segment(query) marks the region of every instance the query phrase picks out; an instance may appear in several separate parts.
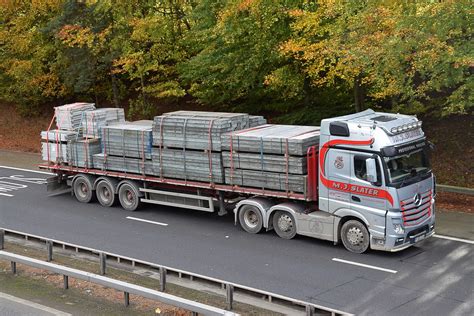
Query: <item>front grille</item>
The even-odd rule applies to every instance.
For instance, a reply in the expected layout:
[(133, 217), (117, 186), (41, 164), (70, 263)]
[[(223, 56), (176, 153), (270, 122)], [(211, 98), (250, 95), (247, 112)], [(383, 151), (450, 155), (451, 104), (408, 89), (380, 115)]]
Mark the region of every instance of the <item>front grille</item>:
[(429, 190), (421, 194), (421, 203), (417, 207), (414, 203), (414, 198), (406, 199), (401, 202), (401, 207), (403, 222), (405, 226), (413, 226), (418, 224), (430, 217), (432, 210), (432, 202), (431, 204), (432, 196), (432, 192), (433, 191)]

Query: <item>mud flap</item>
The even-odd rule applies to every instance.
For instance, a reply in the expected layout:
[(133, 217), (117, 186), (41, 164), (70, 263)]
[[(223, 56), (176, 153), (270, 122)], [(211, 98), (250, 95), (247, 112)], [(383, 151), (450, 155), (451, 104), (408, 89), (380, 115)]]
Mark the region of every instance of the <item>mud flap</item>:
[(72, 191), (70, 186), (68, 186), (66, 179), (61, 176), (57, 175), (52, 177), (47, 178), (47, 183), (46, 183), (48, 195), (52, 196)]

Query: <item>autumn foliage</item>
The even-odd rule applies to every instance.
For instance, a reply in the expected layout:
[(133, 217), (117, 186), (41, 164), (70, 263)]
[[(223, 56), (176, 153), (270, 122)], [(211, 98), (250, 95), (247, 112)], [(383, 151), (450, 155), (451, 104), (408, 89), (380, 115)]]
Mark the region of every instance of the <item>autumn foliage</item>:
[(473, 3), (467, 0), (437, 1), (325, 1), (269, 0), (87, 0), (83, 1), (63, 0), (1, 0), (0, 5), (0, 99), (15, 103), (24, 115), (34, 115), (44, 105), (52, 106), (77, 99), (118, 106), (128, 105), (131, 116), (148, 117), (159, 112), (162, 104), (179, 106), (185, 102), (228, 110), (268, 113), (284, 122), (316, 123), (321, 117), (371, 108), (417, 114), (443, 115), (450, 114), (472, 114), (474, 106)]

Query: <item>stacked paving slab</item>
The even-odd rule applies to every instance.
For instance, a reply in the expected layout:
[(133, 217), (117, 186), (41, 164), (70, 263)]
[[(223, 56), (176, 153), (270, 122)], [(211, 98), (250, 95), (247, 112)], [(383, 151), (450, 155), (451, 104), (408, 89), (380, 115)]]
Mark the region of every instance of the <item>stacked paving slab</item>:
[(226, 133), (247, 128), (266, 122), (262, 116), (252, 116), (242, 113), (207, 112), (191, 111), (176, 111), (163, 114), (154, 118), (153, 131), (153, 165), (154, 175), (161, 177), (217, 183), (225, 183), (222, 163), (221, 146), (221, 136)]
[(100, 169), (118, 171), (127, 173), (152, 174), (152, 164), (151, 160), (152, 156), (152, 129), (153, 121), (126, 122), (113, 124), (102, 127), (102, 152), (94, 155), (94, 167)]
[(260, 116), (250, 116), (244, 113), (231, 113), (184, 111), (169, 112), (155, 117), (153, 121), (124, 122), (123, 109), (95, 109), (92, 103), (76, 103), (55, 108), (58, 130), (42, 132), (43, 146), (42, 155), (44, 160), (59, 162), (73, 166), (106, 170), (176, 179), (229, 185), (298, 193), (306, 193), (307, 179), (307, 165), (306, 155), (309, 148), (318, 145), (320, 134), (319, 127), (266, 124), (266, 120)]
[(306, 154), (309, 147), (318, 145), (320, 134), (319, 127), (282, 125), (273, 125), (268, 124), (244, 130), (232, 132), (222, 136), (222, 153), (226, 184), (282, 191), (302, 193), (306, 192), (307, 177)]
[(96, 110), (93, 103), (85, 103), (79, 102), (55, 107), (55, 117), (57, 129), (55, 130), (45, 131), (41, 132), (42, 144), (42, 159), (49, 162), (70, 164), (71, 162), (70, 150), (69, 145), (82, 136), (81, 131), (81, 123), (84, 117), (85, 112)]
[(67, 104), (55, 108), (56, 125), (59, 130), (72, 131), (78, 131), (80, 127), (84, 117), (84, 112), (96, 110), (94, 103), (83, 103), (79, 102), (77, 103)]
[(67, 146), (68, 142), (70, 142), (76, 138), (76, 132), (72, 131), (62, 130), (56, 129), (54, 130), (46, 131), (42, 131), (41, 134), (42, 145), (41, 149), (42, 159), (43, 161), (58, 162), (68, 162), (69, 160)]
[(42, 158), (46, 161), (58, 163), (63, 163), (74, 167), (93, 168), (93, 155), (101, 153), (102, 149), (100, 136), (102, 128), (110, 124), (124, 121), (124, 113), (123, 109), (110, 108), (96, 109), (93, 103), (73, 103), (55, 107), (55, 114), (57, 129), (50, 131), (44, 131), (41, 133), (42, 141)]
[(101, 134), (102, 128), (108, 125), (125, 122), (125, 116), (123, 108), (103, 108), (84, 112), (84, 117), (82, 123), (82, 132), (85, 138), (100, 138)]

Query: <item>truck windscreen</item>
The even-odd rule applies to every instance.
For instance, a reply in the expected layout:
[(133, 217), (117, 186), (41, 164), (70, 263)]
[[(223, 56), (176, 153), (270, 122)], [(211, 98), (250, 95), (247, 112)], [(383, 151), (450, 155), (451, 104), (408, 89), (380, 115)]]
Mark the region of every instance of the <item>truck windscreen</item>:
[(430, 168), (429, 159), (426, 150), (421, 149), (415, 152), (405, 155), (394, 157), (384, 157), (384, 160), (387, 167), (389, 177), (388, 182), (392, 184), (400, 184), (410, 182), (409, 179), (414, 178), (418, 176), (425, 175), (431, 171)]

